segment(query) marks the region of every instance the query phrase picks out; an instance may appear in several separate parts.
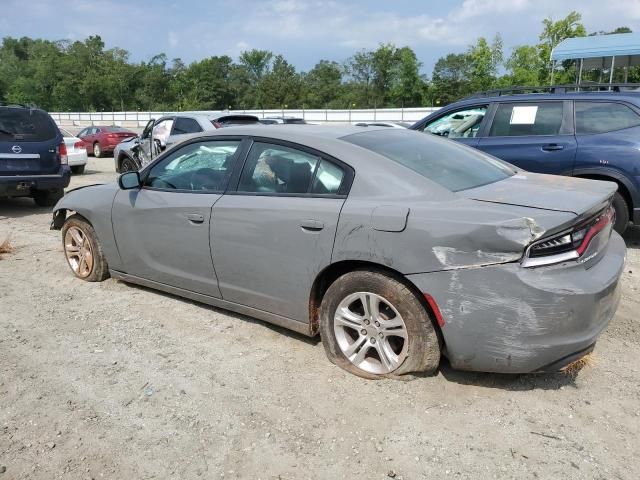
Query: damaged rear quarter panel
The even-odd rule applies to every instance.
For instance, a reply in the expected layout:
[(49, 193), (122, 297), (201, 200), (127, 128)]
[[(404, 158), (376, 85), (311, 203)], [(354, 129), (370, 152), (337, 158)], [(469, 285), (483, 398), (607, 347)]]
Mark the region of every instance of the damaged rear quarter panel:
[[(492, 204), (461, 198), (449, 193), (444, 199), (416, 199), (412, 202), (406, 198), (361, 198), (356, 195), (349, 197), (341, 211), (332, 261), (351, 260), (367, 261), (384, 265), (405, 274), (472, 268), (518, 261), (529, 244), (543, 235), (548, 229), (575, 219), (575, 215), (565, 212), (546, 211), (508, 205)], [(389, 205), (410, 206), (405, 229), (401, 231), (380, 231), (371, 222), (371, 213), (380, 207)]]

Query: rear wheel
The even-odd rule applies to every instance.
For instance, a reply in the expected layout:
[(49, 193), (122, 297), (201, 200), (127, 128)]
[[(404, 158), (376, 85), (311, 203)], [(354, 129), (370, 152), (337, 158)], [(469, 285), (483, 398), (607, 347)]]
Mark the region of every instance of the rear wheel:
[(38, 206), (43, 207), (51, 207), (55, 205), (64, 195), (64, 189), (56, 189), (52, 191), (36, 191), (33, 197), (34, 201)]
[(101, 245), (93, 227), (84, 218), (79, 215), (73, 215), (65, 221), (62, 230), (63, 247), (68, 265), (76, 276), (83, 280), (93, 282), (106, 280), (109, 276), (108, 266), (104, 256)]
[(350, 372), (366, 378), (380, 378), (388, 376), (396, 376), (412, 372), (431, 373), (435, 372), (439, 364), (441, 353), (438, 337), (433, 323), (428, 312), (413, 292), (397, 279), (381, 273), (369, 271), (354, 271), (341, 276), (330, 286), (322, 300), (320, 330), (326, 354), (333, 363)]
[(627, 203), (624, 197), (618, 192), (616, 192), (613, 199), (612, 205), (615, 211), (616, 217), (614, 228), (618, 233), (622, 234), (626, 229), (628, 225), (630, 219), (629, 214), (629, 208)]
[(76, 166), (71, 166), (71, 169), (72, 173), (77, 174), (81, 174), (83, 173), (85, 169), (85, 165), (74, 165)]
[(93, 153), (96, 158), (101, 158), (103, 155), (103, 153), (99, 143), (97, 141), (93, 146)]

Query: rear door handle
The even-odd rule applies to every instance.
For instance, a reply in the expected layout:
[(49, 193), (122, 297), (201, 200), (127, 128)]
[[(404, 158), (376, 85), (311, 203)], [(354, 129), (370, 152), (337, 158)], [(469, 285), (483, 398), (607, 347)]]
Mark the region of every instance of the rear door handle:
[(203, 223), (204, 221), (204, 216), (200, 214), (187, 214), (187, 219), (192, 223)]
[(542, 150), (547, 151), (554, 151), (563, 150), (564, 148), (564, 146), (563, 145), (553, 144), (542, 145)]
[(323, 229), (324, 227), (324, 223), (320, 221), (311, 219), (305, 219), (300, 222), (300, 226), (305, 230), (310, 231), (319, 231)]

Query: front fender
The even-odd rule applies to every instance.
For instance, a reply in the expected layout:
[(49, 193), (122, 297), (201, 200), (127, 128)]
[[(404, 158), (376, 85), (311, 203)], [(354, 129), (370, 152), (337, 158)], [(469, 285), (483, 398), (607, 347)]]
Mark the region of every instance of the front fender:
[(61, 230), (69, 212), (74, 212), (86, 219), (93, 227), (97, 235), (110, 268), (120, 268), (121, 260), (116, 245), (112, 224), (112, 203), (119, 190), (118, 184), (113, 183), (96, 185), (79, 188), (67, 193), (54, 207), (51, 229)]

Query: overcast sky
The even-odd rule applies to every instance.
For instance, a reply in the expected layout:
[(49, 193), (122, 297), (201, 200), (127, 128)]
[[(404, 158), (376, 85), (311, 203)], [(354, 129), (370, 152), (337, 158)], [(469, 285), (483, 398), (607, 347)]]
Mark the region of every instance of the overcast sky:
[(234, 58), (243, 50), (253, 48), (268, 49), (282, 54), (300, 70), (308, 70), (320, 59), (342, 61), (358, 50), (375, 48), (380, 42), (392, 42), (399, 46), (411, 46), (423, 64), (423, 72), (429, 74), (438, 58), (448, 53), (461, 52), (480, 35), (491, 39), (497, 31), (503, 36), (506, 53), (515, 45), (536, 43), (543, 17), (562, 18), (573, 9), (581, 11), (587, 31), (611, 30), (623, 24), (640, 33), (640, 0), (452, 0), (448, 1), (372, 0), (337, 1), (327, 0), (199, 0), (178, 2), (173, 0), (138, 1), (132, 0), (0, 0), (0, 36), (26, 36), (56, 40), (63, 39), (80, 40), (90, 35), (100, 34), (108, 48), (116, 46), (129, 50), (133, 61), (147, 60), (155, 54), (165, 52), (169, 58), (181, 57), (186, 63), (214, 55), (229, 55)]

